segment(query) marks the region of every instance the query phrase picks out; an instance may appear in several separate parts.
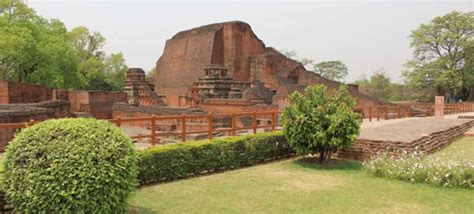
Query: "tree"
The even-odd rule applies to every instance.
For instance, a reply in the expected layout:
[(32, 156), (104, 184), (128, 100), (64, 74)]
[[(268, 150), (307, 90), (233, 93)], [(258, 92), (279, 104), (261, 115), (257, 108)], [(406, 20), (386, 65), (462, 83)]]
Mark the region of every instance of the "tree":
[(346, 65), (340, 61), (324, 61), (326, 62), (321, 62), (313, 65), (314, 72), (315, 72), (326, 78), (331, 80), (342, 81), (344, 80), (348, 73), (348, 69)]
[(123, 55), (119, 53), (108, 55), (102, 49), (105, 43), (105, 38), (99, 33), (90, 31), (85, 27), (77, 27), (68, 32), (64, 24), (58, 20), (48, 20), (38, 15), (21, 0), (0, 0), (0, 79), (11, 81), (32, 83), (48, 86), (53, 88), (72, 89), (107, 90), (120, 90), (127, 67)]
[(417, 92), (410, 87), (410, 85), (395, 83), (391, 82), (390, 78), (386, 74), (387, 70), (383, 67), (373, 71), (373, 75), (368, 79), (364, 77), (354, 82), (355, 85), (356, 83), (359, 87), (359, 91), (367, 94), (374, 98), (384, 101), (395, 101), (410, 100), (417, 96)]
[(466, 98), (470, 95), (462, 95), (462, 92), (469, 91), (468, 87), (472, 87), (470, 81), (470, 76), (472, 72), (472, 68), (467, 67), (468, 58), (473, 54), (469, 50), (469, 46), (472, 42), (474, 37), (474, 12), (463, 13), (454, 11), (443, 16), (434, 18), (430, 23), (421, 25), (411, 33), (410, 37), (411, 41), (411, 46), (414, 50), (414, 58), (406, 63), (406, 69), (402, 75), (408, 80), (410, 84), (419, 89), (427, 89), (435, 92), (448, 98)]
[(125, 60), (122, 53), (115, 53), (117, 54), (112, 54), (108, 57), (106, 58), (104, 64), (105, 62), (104, 79), (105, 81), (109, 87), (109, 89), (107, 90), (117, 91), (122, 89), (123, 82), (126, 80), (126, 73), (128, 69), (127, 64), (126, 66)]
[(77, 54), (78, 66), (78, 72), (83, 76), (87, 83), (86, 85), (86, 89), (93, 90), (121, 90), (123, 81), (125, 80), (125, 74), (127, 67), (122, 53), (116, 53), (109, 56), (102, 49), (105, 44), (105, 39), (99, 32), (91, 32), (86, 27), (83, 26), (77, 27), (68, 32), (67, 37)]
[(340, 61), (337, 60), (333, 61), (325, 61), (317, 63), (313, 59), (304, 58), (298, 59), (296, 51), (290, 50), (292, 51), (284, 50), (279, 50), (282, 54), (289, 58), (299, 62), (308, 70), (312, 70), (313, 72), (317, 73), (326, 78), (331, 80), (342, 81), (344, 80), (348, 73), (348, 69), (346, 65)]
[(474, 42), (472, 39), (467, 45), (464, 53), (466, 59), (466, 63), (464, 67), (465, 78), (466, 88), (465, 88), (468, 95), (467, 94), (469, 100), (474, 100)]
[(370, 78), (370, 80), (366, 82), (367, 84), (363, 83), (359, 85), (360, 90), (377, 99), (384, 100), (388, 100), (390, 96), (391, 92), (391, 83), (390, 79), (386, 76), (386, 71), (383, 67), (378, 70), (374, 71), (374, 73)]
[(155, 80), (156, 72), (156, 67), (153, 67), (153, 68), (149, 70), (146, 74), (146, 78), (147, 80), (151, 80), (153, 81)]
[(347, 86), (343, 85), (334, 93), (330, 96), (326, 90), (326, 86), (319, 85), (317, 86), (309, 86), (305, 89), (303, 94), (295, 92), (289, 96), (290, 105), (285, 108), (282, 116), (283, 132), (291, 147), (300, 155), (319, 153), (320, 163), (327, 163), (330, 159), (332, 154), (338, 150), (344, 148), (348, 148), (357, 137), (360, 131), (360, 116), (352, 110), (356, 103), (353, 98), (349, 95)]

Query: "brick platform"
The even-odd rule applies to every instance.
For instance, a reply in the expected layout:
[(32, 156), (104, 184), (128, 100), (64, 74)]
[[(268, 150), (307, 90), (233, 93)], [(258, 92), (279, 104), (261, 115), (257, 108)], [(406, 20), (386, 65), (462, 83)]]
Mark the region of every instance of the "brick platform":
[(470, 119), (443, 119), (420, 118), (416, 119), (406, 120), (395, 123), (369, 128), (363, 129), (359, 137), (350, 149), (345, 150), (338, 153), (338, 157), (357, 160), (366, 160), (373, 156), (379, 152), (388, 151), (394, 154), (401, 149), (411, 152), (416, 148), (420, 151), (431, 153), (451, 143), (456, 137), (460, 136), (474, 125), (474, 120)]

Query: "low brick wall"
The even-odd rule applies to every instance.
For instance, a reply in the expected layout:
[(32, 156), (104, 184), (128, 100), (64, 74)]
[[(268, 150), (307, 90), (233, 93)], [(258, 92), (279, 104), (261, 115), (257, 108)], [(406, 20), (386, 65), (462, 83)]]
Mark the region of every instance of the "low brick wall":
[(218, 113), (232, 113), (253, 112), (255, 111), (260, 112), (278, 111), (279, 107), (278, 105), (258, 104), (252, 103), (246, 100), (230, 99), (210, 99), (203, 103), (199, 105), (199, 109), (200, 108), (207, 112)]
[(111, 119), (113, 116), (113, 107), (114, 103), (119, 102), (127, 102), (127, 97), (126, 93), (122, 92), (93, 91), (78, 90), (68, 91), (62, 90), (55, 91), (55, 98), (57, 99), (69, 101), (71, 104), (71, 112), (88, 112), (96, 118), (103, 119)]
[(404, 142), (384, 141), (365, 139), (357, 139), (350, 148), (346, 150), (339, 151), (337, 155), (338, 157), (346, 159), (360, 160), (361, 161), (368, 160), (379, 152), (387, 151), (391, 154), (396, 155), (401, 150), (405, 150), (408, 152), (412, 152), (416, 150), (430, 154), (450, 144), (456, 138), (462, 135), (471, 127), (474, 126), (474, 120), (467, 121), (459, 125), (445, 130), (432, 133), (411, 142)]
[(23, 83), (12, 82), (4, 81), (0, 81), (0, 104), (21, 103), (35, 103), (44, 101), (51, 100), (53, 96), (53, 90), (50, 88), (42, 86)]
[[(65, 101), (57, 101), (49, 101), (37, 103), (22, 104), (18, 104), (0, 105), (0, 123), (25, 123), (31, 120), (39, 121), (43, 121), (52, 118), (57, 118), (70, 117), (71, 115), (69, 102)], [(12, 141), (16, 129), (0, 129), (0, 151), (3, 151), (6, 146), (11, 139)]]
[[(203, 114), (207, 113), (199, 109), (184, 108), (161, 106), (133, 106), (126, 103), (115, 103), (113, 106), (113, 118), (119, 117), (124, 118), (147, 117), (151, 117), (152, 115), (161, 116), (181, 115), (184, 114), (188, 115)], [(134, 122), (128, 122), (125, 124), (132, 126), (137, 126), (145, 128), (150, 128), (151, 125), (149, 121), (136, 121)], [(158, 124), (168, 125), (170, 126), (179, 124), (179, 121), (173, 120), (163, 120)]]

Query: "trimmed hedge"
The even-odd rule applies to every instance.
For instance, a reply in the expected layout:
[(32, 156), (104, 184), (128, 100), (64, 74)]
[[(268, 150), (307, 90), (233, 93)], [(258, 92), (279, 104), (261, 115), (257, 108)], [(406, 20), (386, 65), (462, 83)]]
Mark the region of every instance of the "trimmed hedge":
[(138, 164), (139, 170), (139, 181), (141, 185), (157, 182), (162, 182), (219, 171), (253, 165), (262, 162), (290, 156), (295, 153), (288, 145), (282, 132), (273, 132), (253, 135), (223, 138), (174, 144), (150, 148), (139, 152), (140, 160)]

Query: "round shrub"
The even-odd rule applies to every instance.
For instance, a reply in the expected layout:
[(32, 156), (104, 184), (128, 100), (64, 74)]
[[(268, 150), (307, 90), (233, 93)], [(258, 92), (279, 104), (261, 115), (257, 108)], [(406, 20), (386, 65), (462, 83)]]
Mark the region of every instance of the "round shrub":
[(7, 149), (5, 157), (5, 178), (3, 187), (9, 202), (21, 213), (39, 212), (44, 213), (125, 213), (127, 209), (127, 198), (137, 185), (137, 165), (138, 158), (130, 138), (119, 129), (109, 122), (83, 118), (75, 119), (70, 118), (49, 120), (24, 129), (18, 133)]
[(292, 93), (289, 97), (290, 105), (285, 107), (282, 118), (283, 132), (291, 148), (295, 150), (298, 155), (303, 155), (319, 153), (320, 163), (327, 163), (331, 158), (332, 154), (341, 149), (349, 148), (360, 132), (360, 116), (352, 110), (357, 103), (351, 96), (348, 91), (347, 86), (341, 85), (337, 91), (327, 91), (326, 86), (322, 85), (316, 86), (309, 86), (305, 89), (303, 94), (296, 92)]

